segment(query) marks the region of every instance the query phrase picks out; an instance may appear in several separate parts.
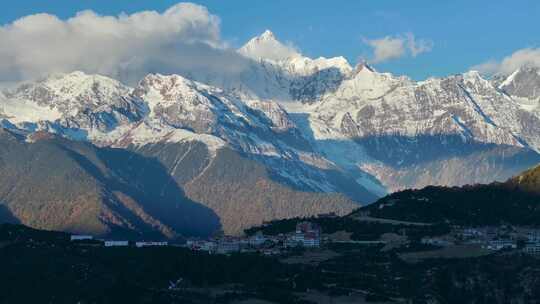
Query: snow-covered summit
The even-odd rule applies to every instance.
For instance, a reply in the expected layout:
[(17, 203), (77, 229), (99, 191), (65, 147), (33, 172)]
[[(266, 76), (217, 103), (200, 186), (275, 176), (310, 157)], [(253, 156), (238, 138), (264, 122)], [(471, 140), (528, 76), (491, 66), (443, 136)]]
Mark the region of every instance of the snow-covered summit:
[(259, 36), (255, 37), (250, 40), (242, 47), (238, 50), (240, 54), (255, 60), (264, 60), (281, 61), (300, 56), (300, 55), (293, 46), (281, 43), (270, 30), (267, 30)]
[(98, 111), (103, 107), (111, 107), (123, 102), (123, 98), (131, 92), (130, 88), (111, 78), (99, 75), (89, 75), (79, 71), (66, 74), (55, 74), (35, 82), (24, 83), (16, 88), (5, 92), (7, 98), (21, 101), (23, 103), (35, 103), (37, 106), (44, 107), (57, 111), (63, 115), (76, 115), (80, 112), (86, 110)]
[(330, 58), (320, 57), (313, 59), (303, 55), (293, 46), (280, 42), (270, 30), (267, 30), (259, 36), (255, 37), (250, 40), (242, 47), (237, 51), (241, 54), (257, 61), (267, 61), (277, 65), (284, 71), (295, 76), (309, 76), (321, 71), (329, 69), (335, 69), (345, 75), (351, 72), (352, 68), (346, 59), (341, 56)]
[(6, 100), (0, 103), (0, 111), (12, 122), (34, 130), (45, 130), (61, 133), (69, 132), (72, 136), (81, 139), (94, 136), (100, 136), (122, 125), (128, 124), (141, 118), (146, 110), (143, 104), (130, 96), (132, 89), (111, 78), (99, 75), (89, 75), (82, 72), (75, 72), (67, 74), (56, 74), (34, 82), (28, 82), (5, 92)]
[(142, 100), (147, 104), (150, 110), (149, 119), (158, 119), (162, 122), (174, 128), (184, 128), (193, 130), (198, 133), (205, 133), (212, 134), (217, 132), (223, 124), (239, 125), (244, 121), (249, 121), (243, 111), (243, 105), (232, 97), (228, 96), (220, 89), (189, 80), (179, 75), (166, 75), (152, 74), (145, 77), (135, 89), (133, 95)]

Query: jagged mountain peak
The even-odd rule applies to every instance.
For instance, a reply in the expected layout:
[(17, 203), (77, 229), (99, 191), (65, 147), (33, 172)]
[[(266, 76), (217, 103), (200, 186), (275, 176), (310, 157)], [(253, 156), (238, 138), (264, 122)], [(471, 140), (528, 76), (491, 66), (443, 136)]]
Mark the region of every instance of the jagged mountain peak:
[(382, 73), (377, 71), (366, 63), (362, 63), (357, 65), (351, 73), (347, 75), (335, 90), (326, 94), (323, 99), (340, 100), (347, 105), (360, 101), (363, 102), (380, 98), (399, 87), (403, 87), (414, 84), (412, 80), (405, 76), (396, 76), (390, 73)]
[(352, 71), (348, 79), (356, 79), (356, 81), (360, 81), (369, 79), (369, 81), (373, 81), (378, 82), (374, 85), (376, 86), (379, 84), (390, 82), (399, 82), (405, 84), (411, 84), (415, 82), (408, 77), (403, 75), (395, 75), (391, 73), (387, 72), (381, 72), (377, 70), (367, 62), (364, 61), (357, 64)]
[(67, 94), (75, 95), (90, 91), (94, 92), (107, 90), (115, 92), (121, 91), (125, 92), (131, 89), (117, 80), (109, 77), (97, 74), (89, 74), (79, 71), (68, 73), (59, 73), (53, 74), (35, 83), (37, 85), (45, 86), (62, 94)]
[(172, 74), (166, 75), (158, 73), (152, 73), (147, 75), (140, 81), (142, 82), (150, 80), (156, 80), (163, 79), (173, 81), (177, 83), (181, 83), (192, 84), (196, 82), (192, 80), (185, 77), (181, 75), (176, 74)]
[(525, 108), (530, 110), (539, 107), (540, 97), (540, 68), (532, 65), (524, 65), (515, 70), (514, 72), (508, 75), (497, 75), (494, 79), (494, 83), (498, 88), (514, 98), (520, 99), (519, 101), (523, 104)]
[(348, 76), (353, 69), (348, 61), (345, 57), (341, 56), (327, 58), (327, 57), (310, 58), (303, 55), (293, 46), (289, 44), (283, 43), (277, 39), (274, 33), (267, 29), (264, 33), (250, 40), (242, 47), (237, 51), (241, 54), (257, 61), (265, 61), (276, 65), (278, 70), (286, 72), (292, 77), (306, 77), (313, 76), (323, 71), (334, 71), (341, 74), (341, 78)]
[(267, 29), (261, 34), (249, 40), (244, 46), (244, 47), (249, 46), (254, 46), (262, 44), (272, 44), (276, 43), (278, 44), (282, 44), (277, 38), (274, 33), (270, 30)]
[[(138, 96), (141, 95), (141, 90), (144, 91), (150, 89), (154, 89), (159, 91), (161, 95), (169, 94), (174, 91), (175, 92), (180, 92), (182, 91), (186, 93), (188, 92), (195, 93), (199, 87), (203, 86), (203, 85), (192, 80), (186, 78), (182, 76), (174, 74), (172, 75), (150, 74), (146, 76), (139, 82), (137, 87), (135, 88), (134, 95)], [(173, 96), (163, 96), (165, 100), (169, 99)]]
[(360, 61), (354, 68), (354, 72), (355, 74), (360, 72), (364, 70), (368, 72), (376, 72), (376, 70), (366, 61)]
[(72, 106), (85, 106), (89, 105), (98, 106), (109, 104), (123, 96), (129, 94), (131, 88), (114, 79), (100, 75), (90, 75), (79, 71), (65, 74), (57, 73), (37, 81), (24, 83), (14, 89), (5, 92), (6, 97), (14, 99), (23, 100), (36, 103), (40, 105), (47, 105), (53, 108), (57, 108), (61, 112), (73, 110)]
[[(156, 119), (168, 126), (175, 128), (187, 128), (198, 133), (213, 133), (218, 122), (219, 107), (223, 104), (221, 99), (212, 95), (211, 91), (218, 92), (219, 90), (215, 88), (201, 84), (178, 75), (149, 74), (140, 82), (133, 92), (133, 95), (146, 103), (149, 109), (149, 115), (148, 119)], [(220, 110), (225, 111), (225, 106)]]
[(18, 127), (32, 131), (44, 130), (49, 132), (62, 134), (72, 139), (85, 140), (108, 141), (107, 134), (118, 127), (141, 119), (146, 110), (141, 101), (131, 97), (132, 89), (116, 80), (105, 76), (97, 75), (91, 75), (78, 71), (64, 74), (54, 74), (34, 82), (27, 82), (7, 92), (5, 101), (0, 100), (0, 115), (7, 117), (9, 121)]
[(191, 110), (200, 107), (213, 107), (213, 104), (219, 99), (233, 98), (226, 94), (222, 89), (191, 80), (180, 75), (172, 74), (173, 75), (150, 74), (141, 80), (133, 92), (134, 96), (147, 102), (151, 109), (158, 105), (163, 106), (175, 105), (189, 106)]
[(277, 40), (274, 34), (271, 30), (267, 29), (258, 37), (257, 38), (264, 41), (273, 40)]
[(464, 79), (475, 80), (485, 80), (482, 76), (480, 72), (476, 70), (470, 70), (462, 74), (462, 76)]
[[(103, 130), (111, 128), (123, 120), (130, 120), (140, 116), (142, 109), (136, 101), (130, 99), (131, 88), (114, 79), (99, 75), (91, 75), (78, 71), (70, 73), (62, 74), (58, 73), (33, 82), (27, 82), (4, 92), (6, 98), (0, 101), (0, 113), (9, 118), (12, 123), (22, 123), (43, 124), (43, 122), (59, 122), (70, 128), (79, 128), (83, 126), (91, 128), (96, 127)], [(42, 125), (35, 128), (49, 128)]]
[(495, 91), (496, 89), (492, 82), (483, 77), (480, 72), (475, 70), (471, 70), (459, 75), (458, 76), (459, 80), (463, 82), (468, 88), (474, 92), (479, 92), (489, 90)]
[(271, 31), (267, 30), (259, 36), (253, 38), (238, 50), (239, 53), (249, 58), (256, 60), (262, 60), (281, 61), (290, 59), (302, 55), (292, 46), (281, 43)]

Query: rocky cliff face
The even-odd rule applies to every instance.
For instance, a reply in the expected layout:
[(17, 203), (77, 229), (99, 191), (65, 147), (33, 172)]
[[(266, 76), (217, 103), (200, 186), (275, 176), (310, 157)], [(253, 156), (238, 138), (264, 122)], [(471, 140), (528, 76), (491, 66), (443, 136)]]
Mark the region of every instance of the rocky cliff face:
[(538, 67), (524, 66), (509, 75), (499, 75), (493, 79), (493, 83), (499, 88), (509, 95), (515, 97), (538, 101), (540, 97), (540, 92), (539, 88), (540, 84), (540, 71)]

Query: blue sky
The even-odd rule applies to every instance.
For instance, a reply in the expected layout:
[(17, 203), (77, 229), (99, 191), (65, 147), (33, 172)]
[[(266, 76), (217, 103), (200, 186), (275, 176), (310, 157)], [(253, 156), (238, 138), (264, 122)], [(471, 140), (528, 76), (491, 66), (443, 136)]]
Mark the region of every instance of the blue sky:
[[(272, 30), (280, 40), (291, 42), (305, 54), (311, 57), (344, 55), (353, 64), (360, 58), (373, 58), (372, 49), (364, 40), (377, 39), (387, 36), (397, 37), (411, 32), (419, 39), (425, 39), (433, 43), (432, 50), (415, 56), (406, 56), (374, 65), (379, 70), (408, 75), (416, 79), (462, 72), (473, 66), (492, 59), (499, 60), (522, 48), (538, 48), (540, 44), (539, 26), (540, 14), (540, 1), (525, 0), (503, 1), (473, 1), (469, 0), (437, 1), (347, 1), (343, 0), (325, 1), (307, 0), (238, 1), (209, 0), (193, 2), (207, 7), (211, 13), (220, 17), (222, 38), (236, 47), (268, 28)], [(163, 11), (179, 1), (87, 0), (82, 1), (64, 0), (18, 0), (6, 5), (0, 13), (0, 24), (8, 24), (23, 16), (43, 12), (56, 15), (63, 19), (73, 16), (78, 11), (89, 9), (103, 15), (117, 15), (122, 12), (131, 13), (143, 10)]]

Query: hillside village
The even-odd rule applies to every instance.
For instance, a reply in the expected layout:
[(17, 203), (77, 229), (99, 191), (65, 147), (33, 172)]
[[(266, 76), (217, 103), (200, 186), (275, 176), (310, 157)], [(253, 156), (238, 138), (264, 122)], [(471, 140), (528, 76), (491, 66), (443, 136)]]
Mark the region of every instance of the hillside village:
[(280, 234), (276, 236), (265, 235), (260, 231), (251, 236), (241, 237), (227, 237), (205, 240), (192, 239), (187, 241), (186, 246), (192, 250), (197, 251), (202, 251), (210, 253), (254, 252), (259, 252), (265, 255), (278, 255), (290, 249), (299, 247), (308, 248), (319, 248), (321, 245), (321, 228), (315, 223), (305, 221), (297, 224), (295, 231), (287, 234)]
[[(107, 281), (112, 272), (116, 280), (128, 280), (140, 288), (141, 280), (145, 281), (143, 291), (154, 296), (160, 295), (184, 301), (200, 298), (199, 302), (184, 303), (211, 303), (220, 298), (225, 303), (238, 303), (233, 300), (253, 297), (270, 300), (274, 303), (327, 303), (314, 300), (321, 297), (340, 298), (344, 301), (334, 303), (361, 303), (367, 299), (380, 303), (408, 303), (406, 299), (427, 294), (445, 292), (445, 299), (454, 299), (451, 303), (463, 303), (458, 293), (471, 287), (478, 294), (505, 292), (514, 296), (521, 283), (536, 284), (535, 278), (528, 275), (540, 269), (540, 228), (506, 225), (479, 227), (411, 222), (372, 217), (366, 212), (357, 212), (345, 217), (329, 216), (272, 221), (246, 231), (244, 236), (225, 236), (177, 241), (109, 239), (101, 239), (88, 235), (70, 235), (63, 233), (34, 230), (20, 225), (3, 227), (0, 242), (0, 253), (9, 257), (8, 268), (15, 270), (16, 265), (10, 266), (23, 253), (33, 258), (42, 253), (49, 256), (66, 255), (70, 258), (59, 263), (75, 280), (61, 284), (71, 286), (80, 281), (99, 289), (119, 281)], [(489, 280), (480, 285), (468, 279), (480, 275), (492, 275), (489, 269), (493, 263), (505, 265), (493, 288)], [(458, 285), (441, 284), (442, 275), (448, 271), (460, 276), (452, 278)], [(42, 270), (57, 276), (55, 269), (47, 266)], [(517, 294), (534, 297), (534, 290)], [(40, 263), (48, 265), (49, 259), (44, 257)], [(406, 283), (418, 276), (423, 280)], [(74, 286), (75, 290), (88, 288)], [(172, 269), (164, 274), (163, 269)]]
[[(166, 241), (146, 241), (110, 240), (96, 239), (89, 235), (71, 235), (71, 241), (83, 244), (91, 244), (95, 246), (112, 247), (125, 247), (129, 246), (138, 248), (149, 247), (161, 247), (170, 246), (187, 248), (195, 252), (212, 254), (257, 253), (268, 256), (282, 255), (296, 249), (315, 250), (327, 247), (331, 244), (342, 243), (371, 245), (376, 244), (386, 245), (382, 248), (397, 248), (404, 246), (426, 245), (432, 250), (462, 246), (481, 248), (487, 253), (503, 250), (511, 250), (528, 254), (540, 256), (540, 229), (510, 226), (511, 225), (476, 227), (452, 226), (449, 233), (435, 236), (423, 236), (418, 240), (414, 240), (407, 236), (406, 231), (401, 237), (387, 238), (382, 238), (378, 240), (359, 240), (345, 239), (337, 234), (324, 234), (321, 226), (314, 222), (305, 220), (297, 223), (294, 231), (269, 235), (260, 230), (251, 235), (237, 236), (226, 236), (206, 238), (191, 238), (179, 243), (170, 243)], [(386, 221), (383, 219), (376, 219), (365, 216), (359, 220)], [(266, 223), (267, 227), (273, 223)]]
[(527, 254), (540, 255), (540, 229), (536, 229), (519, 227), (508, 226), (504, 225), (499, 227), (454, 227), (453, 231), (447, 235), (436, 237), (425, 237), (420, 241), (424, 244), (445, 247), (453, 246), (457, 244), (478, 245), (485, 249), (492, 251), (497, 251), (505, 249), (520, 249)]
[(292, 248), (319, 248), (321, 245), (321, 229), (317, 224), (306, 221), (296, 224), (296, 230), (287, 234), (281, 234), (277, 236), (269, 236), (259, 232), (251, 236), (245, 236), (241, 237), (233, 236), (229, 236), (215, 237), (206, 239), (194, 238), (187, 239), (185, 243), (176, 244), (178, 243), (171, 244), (166, 241), (139, 241), (133, 242), (126, 240), (114, 240), (96, 239), (92, 236), (88, 235), (71, 235), (70, 240), (77, 243), (96, 246), (111, 247), (126, 247), (130, 246), (138, 248), (147, 247), (158, 247), (171, 246), (188, 248), (193, 251), (204, 252), (211, 254), (250, 253), (260, 253), (266, 255), (278, 255)]

